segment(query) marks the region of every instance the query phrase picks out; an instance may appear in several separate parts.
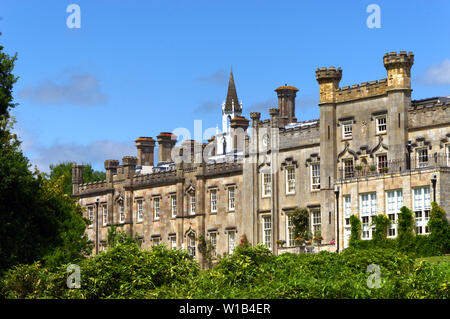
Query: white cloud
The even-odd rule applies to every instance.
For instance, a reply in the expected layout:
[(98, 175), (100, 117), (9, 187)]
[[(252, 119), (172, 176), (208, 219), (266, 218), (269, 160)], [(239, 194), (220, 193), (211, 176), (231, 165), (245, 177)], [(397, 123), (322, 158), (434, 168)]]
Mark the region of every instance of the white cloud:
[(50, 164), (57, 164), (63, 162), (90, 163), (96, 170), (102, 170), (104, 161), (108, 159), (114, 159), (121, 160), (123, 156), (131, 155), (132, 156), (136, 156), (136, 149), (133, 142), (119, 142), (107, 140), (97, 141), (84, 145), (72, 143), (56, 143), (48, 147), (36, 145), (35, 143), (31, 143), (26, 152), (32, 165), (36, 165), (40, 171), (48, 172)]
[(92, 74), (87, 73), (85, 74), (66, 74), (63, 83), (57, 83), (51, 80), (44, 81), (43, 83), (34, 86), (32, 85), (27, 85), (23, 90), (18, 93), (19, 98), (30, 100), (34, 103), (43, 105), (52, 104), (92, 105), (107, 103), (107, 96), (101, 92), (99, 82), (96, 76)]
[(425, 85), (429, 86), (438, 85), (450, 85), (450, 59), (446, 59), (439, 64), (431, 66), (427, 68), (423, 74), (419, 75), (417, 79), (419, 83)]

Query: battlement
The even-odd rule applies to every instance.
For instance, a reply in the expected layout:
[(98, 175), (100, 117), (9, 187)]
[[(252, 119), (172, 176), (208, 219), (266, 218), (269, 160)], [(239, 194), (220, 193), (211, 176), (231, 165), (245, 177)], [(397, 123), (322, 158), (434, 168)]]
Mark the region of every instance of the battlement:
[(137, 158), (133, 156), (124, 156), (122, 160), (122, 166), (136, 166), (137, 164)]
[(336, 89), (335, 100), (338, 103), (356, 99), (365, 98), (373, 96), (385, 94), (388, 89), (388, 82), (386, 78), (382, 79), (368, 82), (364, 82), (359, 84), (354, 84), (350, 86), (345, 86)]
[(173, 182), (177, 179), (176, 172), (177, 171), (173, 168), (169, 168), (168, 170), (160, 172), (156, 172), (148, 174), (143, 174), (135, 175), (133, 176), (132, 185), (135, 186), (152, 185), (156, 185)]
[(413, 65), (414, 61), (414, 55), (412, 52), (406, 53), (406, 51), (400, 51), (398, 54), (395, 52), (386, 53), (383, 58), (384, 65), (386, 69), (402, 67), (409, 68)]
[(316, 79), (319, 83), (320, 84), (328, 82), (340, 81), (342, 77), (342, 69), (340, 68), (336, 69), (335, 67), (331, 67), (327, 68), (326, 67), (319, 68), (317, 68), (316, 71)]
[(119, 167), (119, 161), (117, 160), (105, 160), (104, 164), (104, 168), (107, 170), (110, 169), (114, 169), (118, 167)]
[(238, 172), (242, 171), (243, 167), (243, 163), (233, 162), (225, 162), (223, 163), (218, 163), (210, 164), (206, 165), (205, 170), (205, 175), (209, 176), (211, 175), (215, 175), (227, 173)]
[(108, 190), (108, 186), (106, 182), (107, 181), (99, 181), (95, 182), (80, 184), (78, 190), (79, 194), (83, 194), (83, 195), (101, 192)]

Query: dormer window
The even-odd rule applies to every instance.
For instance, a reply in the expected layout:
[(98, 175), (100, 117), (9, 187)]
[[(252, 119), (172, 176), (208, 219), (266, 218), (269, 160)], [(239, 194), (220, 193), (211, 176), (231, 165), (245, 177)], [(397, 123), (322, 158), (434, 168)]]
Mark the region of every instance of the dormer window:
[(376, 133), (379, 134), (386, 133), (387, 129), (387, 123), (386, 116), (381, 116), (376, 118)]
[(352, 122), (346, 122), (342, 124), (342, 133), (343, 139), (351, 139), (352, 137)]

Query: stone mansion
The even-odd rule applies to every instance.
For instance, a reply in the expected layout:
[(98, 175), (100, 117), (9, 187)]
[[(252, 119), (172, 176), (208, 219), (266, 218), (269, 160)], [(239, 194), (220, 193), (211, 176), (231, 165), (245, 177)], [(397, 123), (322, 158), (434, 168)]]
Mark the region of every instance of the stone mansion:
[[(216, 256), (231, 253), (244, 234), (251, 244), (263, 243), (276, 254), (286, 251), (296, 251), (293, 228), (286, 213), (297, 208), (306, 208), (309, 212), (311, 230), (324, 238), (318, 250), (341, 251), (347, 246), (350, 230), (349, 216), (355, 214), (362, 220), (362, 239), (371, 239), (373, 232), (370, 219), (377, 214), (385, 214), (393, 221), (388, 236), (397, 236), (396, 222), (400, 207), (407, 206), (415, 212), (416, 234), (426, 234), (431, 201), (435, 201), (450, 213), (450, 96), (411, 100), (411, 70), (414, 60), (414, 54), (402, 51), (386, 53), (382, 59), (388, 78), (340, 87), (342, 68), (318, 68), (315, 73), (320, 95), (320, 119), (299, 122), (295, 117), (295, 100), (298, 89), (292, 86), (280, 86), (275, 91), (278, 97), (278, 107), (270, 109), (268, 119), (262, 119), (259, 112), (250, 112), (250, 121), (242, 116), (242, 105), (239, 101), (231, 71), (226, 99), (222, 106), (222, 130), (206, 143), (191, 140), (179, 141), (173, 133), (164, 132), (155, 137), (140, 137), (136, 140), (137, 156), (126, 156), (121, 160), (105, 160), (106, 181), (83, 184), (82, 165), (73, 165), (73, 195), (85, 209), (85, 215), (92, 221), (86, 230), (98, 253), (105, 248), (108, 228), (114, 224), (130, 235), (141, 237), (143, 249), (161, 243), (173, 248), (186, 249), (201, 262), (203, 257), (199, 251), (199, 238), (204, 237), (214, 247)], [(156, 141), (158, 145), (158, 163), (153, 159)], [(285, 245), (278, 245), (277, 240), (285, 240)]]

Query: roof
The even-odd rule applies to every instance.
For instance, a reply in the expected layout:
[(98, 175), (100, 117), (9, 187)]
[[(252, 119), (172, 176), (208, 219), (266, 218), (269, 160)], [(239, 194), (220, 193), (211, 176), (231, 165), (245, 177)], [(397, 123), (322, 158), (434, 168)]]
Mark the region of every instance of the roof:
[(241, 107), (238, 98), (235, 85), (232, 69), (231, 70), (229, 80), (227, 95), (225, 105), (225, 111), (229, 111), (232, 112), (233, 110), (233, 104), (234, 106), (234, 110), (239, 112), (241, 111)]
[(278, 87), (275, 91), (284, 90), (290, 90), (299, 91), (296, 87), (292, 86), (289, 86), (286, 84), (283, 86)]

